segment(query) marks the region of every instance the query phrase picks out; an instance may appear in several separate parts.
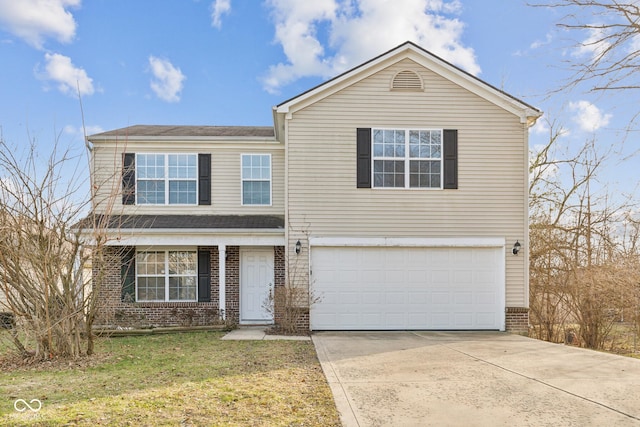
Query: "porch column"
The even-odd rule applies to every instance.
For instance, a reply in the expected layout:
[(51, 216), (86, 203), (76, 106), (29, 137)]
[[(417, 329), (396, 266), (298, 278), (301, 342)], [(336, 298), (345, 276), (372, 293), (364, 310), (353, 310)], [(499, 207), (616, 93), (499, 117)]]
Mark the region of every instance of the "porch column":
[(226, 297), (225, 293), (226, 285), (226, 245), (218, 245), (219, 261), (219, 310), (221, 314), (221, 318), (224, 320), (226, 317)]

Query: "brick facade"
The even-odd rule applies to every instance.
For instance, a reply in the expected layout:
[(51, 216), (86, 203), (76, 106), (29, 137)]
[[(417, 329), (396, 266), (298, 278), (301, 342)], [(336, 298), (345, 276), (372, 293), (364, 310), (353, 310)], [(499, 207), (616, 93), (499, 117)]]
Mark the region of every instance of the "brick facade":
[[(219, 255), (218, 246), (200, 247), (199, 250), (209, 250), (211, 255), (210, 269), (211, 281), (211, 302), (124, 302), (121, 297), (122, 281), (121, 275), (122, 255), (128, 247), (110, 247), (106, 249), (102, 263), (95, 261), (93, 270), (94, 284), (98, 287), (99, 303), (98, 315), (94, 325), (98, 328), (143, 328), (183, 326), (203, 326), (223, 323), (219, 307)], [(226, 251), (226, 279), (225, 296), (226, 322), (238, 323), (240, 311), (240, 246), (227, 246)], [(284, 257), (284, 247), (274, 247), (274, 274), (276, 285), (284, 283), (285, 272)]]
[(227, 321), (237, 324), (239, 322), (240, 314), (240, 246), (226, 246), (226, 266), (225, 270), (226, 278), (225, 297), (226, 317)]
[(505, 311), (505, 320), (506, 326), (505, 328), (507, 332), (522, 334), (528, 334), (529, 326), (529, 309), (524, 307), (507, 307)]

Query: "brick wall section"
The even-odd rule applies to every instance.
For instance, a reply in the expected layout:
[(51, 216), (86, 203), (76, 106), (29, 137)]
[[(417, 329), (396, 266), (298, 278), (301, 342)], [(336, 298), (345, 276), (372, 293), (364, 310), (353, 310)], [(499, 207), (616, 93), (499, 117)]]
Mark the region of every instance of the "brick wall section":
[[(212, 301), (207, 303), (187, 302), (164, 302), (126, 303), (121, 301), (121, 281), (122, 247), (111, 247), (106, 249), (103, 268), (98, 267), (98, 262), (94, 263), (93, 273), (94, 281), (98, 287), (99, 303), (99, 309), (97, 318), (93, 325), (98, 328), (130, 327), (137, 328), (183, 326), (202, 326), (220, 323), (218, 309), (218, 248), (208, 248), (212, 253), (211, 261), (212, 283)], [(102, 283), (96, 282), (102, 275)]]
[[(291, 289), (288, 296), (284, 296), (286, 281), (286, 267), (285, 248), (277, 245), (274, 249), (274, 290), (275, 294), (274, 301), (275, 305), (274, 310), (274, 320), (276, 327), (282, 324), (286, 315), (284, 304), (287, 302), (294, 305), (302, 304), (295, 295), (291, 294)], [(309, 322), (309, 307), (295, 307), (289, 307), (289, 316), (295, 319), (295, 326), (298, 331), (308, 333), (310, 327)], [(303, 289), (304, 297), (304, 304), (308, 306), (307, 290)]]
[(506, 326), (506, 331), (509, 332), (521, 334), (528, 334), (529, 328), (529, 309), (524, 307), (507, 307), (505, 312), (506, 316), (505, 320)]
[(227, 321), (237, 323), (239, 322), (240, 292), (240, 271), (239, 246), (226, 246), (226, 265), (225, 272), (226, 276), (225, 297), (225, 312)]

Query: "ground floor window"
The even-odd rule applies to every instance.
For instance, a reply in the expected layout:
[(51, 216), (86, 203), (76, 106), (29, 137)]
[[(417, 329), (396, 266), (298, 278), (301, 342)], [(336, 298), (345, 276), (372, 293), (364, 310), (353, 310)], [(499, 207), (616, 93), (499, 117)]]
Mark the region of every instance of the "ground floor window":
[(136, 256), (136, 301), (197, 301), (197, 250), (151, 250), (149, 251), (137, 251)]

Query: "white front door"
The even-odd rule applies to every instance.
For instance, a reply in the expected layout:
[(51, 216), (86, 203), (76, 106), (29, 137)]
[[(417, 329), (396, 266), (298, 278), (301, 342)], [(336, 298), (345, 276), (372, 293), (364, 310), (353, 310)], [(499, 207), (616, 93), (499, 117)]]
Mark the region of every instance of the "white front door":
[(269, 293), (272, 291), (274, 283), (274, 255), (272, 247), (267, 249), (241, 249), (240, 254), (240, 323), (273, 323), (273, 317), (267, 308), (269, 301)]

